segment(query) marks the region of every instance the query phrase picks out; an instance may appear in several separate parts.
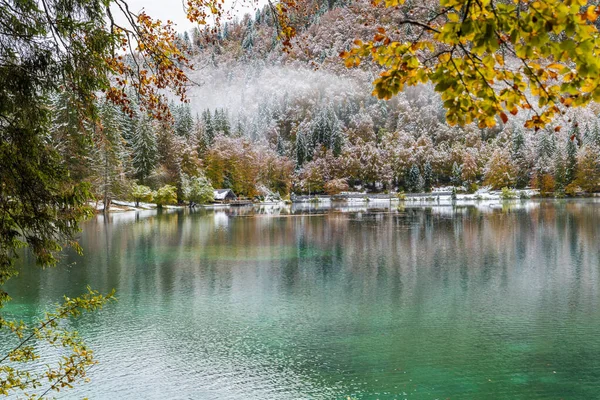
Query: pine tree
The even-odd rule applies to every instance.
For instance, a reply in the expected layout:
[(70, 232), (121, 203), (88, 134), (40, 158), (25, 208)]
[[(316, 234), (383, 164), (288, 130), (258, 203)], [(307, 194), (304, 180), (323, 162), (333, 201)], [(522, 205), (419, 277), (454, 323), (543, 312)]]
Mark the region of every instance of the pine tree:
[(89, 155), (93, 149), (93, 144), (91, 137), (90, 130), (80, 124), (77, 109), (73, 104), (71, 96), (68, 92), (61, 92), (52, 98), (52, 121), (50, 131), (51, 142), (64, 161), (68, 172), (71, 178), (75, 181), (81, 181), (90, 175), (92, 170), (92, 161)]
[(119, 113), (115, 106), (105, 100), (100, 107), (100, 117), (101, 125), (97, 127), (95, 133), (97, 137), (96, 142), (98, 143), (96, 155), (97, 161), (99, 185), (104, 207), (104, 211), (107, 212), (114, 197), (122, 195), (127, 191), (127, 186), (126, 173), (129, 155), (126, 150), (120, 123)]
[(277, 141), (276, 150), (277, 154), (281, 156), (285, 156), (286, 154), (285, 144), (283, 139), (282, 139), (280, 135), (277, 136)]
[(256, 40), (256, 33), (254, 25), (252, 21), (252, 19), (248, 18), (248, 21), (245, 34), (242, 43), (242, 48), (245, 50), (250, 50), (253, 48), (255, 40)]
[(455, 161), (452, 166), (452, 172), (451, 181), (454, 186), (461, 186), (462, 184), (462, 167), (458, 165), (459, 164)]
[(427, 192), (431, 192), (433, 184), (433, 170), (430, 162), (428, 161), (424, 164), (423, 170), (423, 174), (424, 190)]
[(306, 135), (304, 131), (299, 128), (296, 134), (296, 164), (299, 169), (306, 161), (310, 161), (312, 157), (311, 156), (310, 147), (311, 147), (307, 140)]
[(189, 34), (186, 30), (183, 35), (183, 41), (185, 45), (186, 49), (186, 51), (191, 52), (192, 50), (192, 45)]
[(215, 129), (211, 115), (211, 111), (207, 108), (202, 114), (202, 123), (204, 138), (205, 141), (208, 145), (210, 147), (214, 141), (215, 135)]
[(554, 165), (554, 173), (555, 191), (560, 194), (563, 194), (566, 186), (566, 166), (565, 159), (561, 151), (557, 151), (555, 156)]
[(568, 139), (566, 147), (565, 173), (565, 186), (569, 185), (575, 178), (577, 170), (577, 145), (575, 136), (572, 135), (573, 139)]
[(406, 180), (407, 188), (409, 192), (421, 192), (423, 189), (423, 179), (421, 175), (420, 171), (417, 165), (413, 164), (410, 169)]
[(214, 115), (213, 124), (215, 132), (216, 132), (225, 136), (230, 136), (230, 125), (228, 117), (226, 111), (223, 109), (216, 109)]
[(597, 147), (598, 148), (600, 148), (600, 128), (597, 121), (593, 124), (593, 127), (586, 130), (584, 137), (584, 144)]
[(189, 138), (193, 132), (194, 122), (191, 111), (190, 105), (186, 102), (175, 107), (174, 117), (175, 129), (175, 133), (180, 137)]
[(510, 152), (512, 161), (516, 168), (515, 186), (518, 188), (524, 188), (528, 184), (530, 179), (529, 174), (529, 166), (527, 162), (526, 153), (525, 138), (521, 129), (516, 129), (513, 134)]
[(133, 153), (132, 163), (136, 178), (139, 179), (143, 185), (156, 167), (158, 156), (157, 138), (150, 119), (146, 115), (142, 115), (137, 125), (135, 132), (133, 136), (131, 145)]

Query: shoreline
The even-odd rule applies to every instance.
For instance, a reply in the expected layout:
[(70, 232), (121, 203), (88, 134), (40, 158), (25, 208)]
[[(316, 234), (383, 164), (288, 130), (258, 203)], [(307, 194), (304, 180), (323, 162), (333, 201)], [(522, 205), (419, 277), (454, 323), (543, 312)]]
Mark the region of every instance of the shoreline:
[[(275, 208), (295, 206), (303, 208), (314, 206), (371, 206), (375, 207), (387, 205), (399, 207), (403, 206), (444, 206), (476, 204), (488, 204), (492, 206), (513, 202), (531, 202), (547, 200), (574, 200), (599, 199), (600, 197), (596, 195), (558, 198), (554, 197), (544, 197), (528, 194), (528, 197), (502, 198), (499, 192), (490, 192), (486, 194), (457, 194), (454, 200), (451, 195), (432, 192), (434, 193), (416, 193), (400, 198), (395, 194), (384, 195), (380, 194), (366, 194), (342, 199), (337, 196), (319, 195), (309, 197), (305, 196), (290, 203), (282, 201), (277, 203), (271, 202), (262, 203), (258, 202), (242, 206), (233, 206), (229, 204), (217, 204), (197, 205), (192, 209), (199, 210), (226, 210), (234, 208), (262, 207)], [(140, 203), (138, 208), (133, 202), (114, 200), (107, 213), (112, 214), (148, 211), (159, 211), (155, 203)], [(166, 205), (161, 209), (165, 211), (190, 209), (188, 205)], [(105, 214), (101, 204), (90, 203), (97, 215)]]

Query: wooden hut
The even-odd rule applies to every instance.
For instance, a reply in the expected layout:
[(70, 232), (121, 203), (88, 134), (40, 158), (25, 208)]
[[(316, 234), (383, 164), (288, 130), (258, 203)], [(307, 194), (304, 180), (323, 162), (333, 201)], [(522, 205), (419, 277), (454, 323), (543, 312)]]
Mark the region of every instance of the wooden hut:
[(217, 203), (229, 203), (229, 202), (237, 200), (237, 197), (234, 192), (230, 189), (218, 189), (214, 190), (214, 201)]

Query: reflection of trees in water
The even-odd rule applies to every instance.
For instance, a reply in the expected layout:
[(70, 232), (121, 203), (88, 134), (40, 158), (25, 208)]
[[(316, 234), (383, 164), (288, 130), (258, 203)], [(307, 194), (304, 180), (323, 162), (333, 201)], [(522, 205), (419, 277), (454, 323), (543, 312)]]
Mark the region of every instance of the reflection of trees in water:
[(66, 256), (65, 264), (77, 263), (69, 272), (67, 281), (59, 274), (50, 274), (41, 278), (70, 294), (69, 282), (93, 283), (97, 286), (135, 291), (149, 290), (164, 293), (170, 292), (180, 284), (195, 285), (196, 290), (236, 291), (243, 292), (258, 288), (284, 294), (301, 287), (322, 286), (343, 298), (370, 296), (398, 301), (418, 302), (425, 298), (435, 298), (437, 292), (452, 290), (458, 295), (489, 291), (489, 300), (497, 296), (521, 296), (532, 301), (549, 296), (572, 302), (595, 299), (598, 295), (599, 233), (600, 207), (588, 202), (567, 201), (563, 202), (514, 202), (515, 206), (495, 207), (406, 207), (401, 211), (390, 209), (375, 213), (363, 208), (357, 211), (323, 210), (317, 214), (291, 215), (285, 209), (278, 214), (270, 210), (268, 215), (254, 213), (251, 208), (239, 209), (164, 212), (159, 215), (148, 213), (132, 218), (120, 216), (109, 222), (99, 221), (88, 223), (82, 236), (82, 244), (88, 257)]

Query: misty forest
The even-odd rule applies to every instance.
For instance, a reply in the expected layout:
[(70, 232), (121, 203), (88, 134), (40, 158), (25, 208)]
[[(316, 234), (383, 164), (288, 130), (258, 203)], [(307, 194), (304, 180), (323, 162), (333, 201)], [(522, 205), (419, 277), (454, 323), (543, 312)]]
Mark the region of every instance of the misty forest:
[[(106, 101), (100, 105), (101, 134), (95, 136), (92, 127), (81, 127), (72, 110), (68, 93), (57, 94), (52, 100), (53, 117), (50, 140), (67, 163), (71, 176), (93, 183), (96, 198), (109, 203), (111, 199), (131, 199), (168, 185), (177, 194), (168, 200), (173, 204), (187, 203), (191, 192), (196, 203), (210, 202), (212, 197), (199, 194), (202, 187), (231, 188), (236, 194), (252, 199), (275, 195), (281, 198), (289, 198), (290, 194), (335, 194), (347, 191), (387, 192), (426, 192), (437, 186), (454, 186), (471, 193), (484, 186), (494, 189), (533, 187), (544, 196), (573, 196), (600, 190), (597, 177), (600, 166), (597, 156), (600, 143), (600, 122), (596, 105), (571, 110), (561, 117), (559, 132), (552, 126), (540, 131), (525, 128), (526, 112), (490, 128), (479, 128), (476, 123), (451, 127), (446, 121), (442, 100), (430, 84), (408, 88), (390, 101), (379, 100), (371, 95), (376, 68), (368, 65), (359, 69), (347, 69), (338, 54), (352, 46), (355, 37), (366, 36), (363, 19), (371, 11), (369, 2), (355, 2), (351, 6), (324, 3), (311, 15), (301, 36), (287, 52), (282, 51), (273, 15), (267, 7), (223, 23), (216, 35), (198, 29), (178, 35), (177, 45), (190, 56), (196, 67), (190, 78), (199, 86), (193, 86), (186, 104), (173, 99), (169, 103), (173, 121), (154, 121), (133, 105), (132, 116)], [(403, 17), (402, 13), (389, 13), (388, 26)]]

